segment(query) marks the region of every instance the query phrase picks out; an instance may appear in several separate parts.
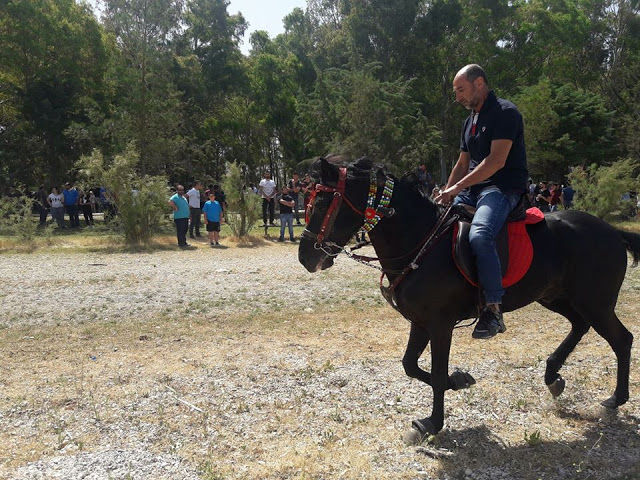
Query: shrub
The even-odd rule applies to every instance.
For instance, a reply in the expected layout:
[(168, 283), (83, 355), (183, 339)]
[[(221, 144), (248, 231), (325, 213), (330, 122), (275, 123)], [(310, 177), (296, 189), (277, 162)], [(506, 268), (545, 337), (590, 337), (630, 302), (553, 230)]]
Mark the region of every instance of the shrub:
[(634, 175), (634, 169), (638, 166), (630, 160), (621, 160), (609, 166), (600, 166), (592, 165), (585, 169), (579, 167), (574, 169), (569, 176), (571, 184), (576, 193), (574, 200), (574, 208), (588, 212), (602, 219), (611, 219), (615, 214), (619, 214), (628, 206), (621, 201), (623, 194), (632, 191), (637, 190), (638, 180)]
[(227, 173), (223, 181), (223, 185), (225, 192), (228, 206), (228, 210), (225, 215), (225, 220), (228, 224), (234, 236), (241, 238), (246, 237), (251, 229), (256, 223), (260, 216), (260, 198), (244, 186), (240, 169), (236, 164), (231, 164)]
[(0, 229), (5, 233), (9, 235), (15, 236), (23, 242), (32, 242), (35, 236), (38, 228), (38, 218), (32, 214), (34, 201), (31, 197), (23, 195), (19, 197), (4, 197), (0, 198)]
[(80, 164), (83, 173), (94, 181), (106, 188), (108, 195), (116, 208), (117, 214), (114, 224), (122, 233), (126, 242), (132, 244), (145, 244), (150, 242), (153, 236), (166, 221), (167, 206), (169, 194), (167, 178), (160, 176), (138, 175), (136, 169), (140, 158), (131, 144), (126, 151), (120, 155), (116, 155), (112, 162), (108, 165), (100, 151), (95, 149), (92, 154), (81, 159)]

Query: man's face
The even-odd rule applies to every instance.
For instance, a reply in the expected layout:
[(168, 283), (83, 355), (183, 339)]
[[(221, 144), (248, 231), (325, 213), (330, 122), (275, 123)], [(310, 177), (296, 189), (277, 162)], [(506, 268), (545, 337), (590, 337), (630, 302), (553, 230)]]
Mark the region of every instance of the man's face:
[(209, 197), (211, 202), (215, 201), (215, 195), (214, 193), (210, 193)]
[(266, 172), (268, 173), (265, 173), (265, 179), (269, 180), (270, 178), (271, 180), (271, 176), (270, 173)]
[(464, 74), (459, 74), (454, 78), (453, 89), (457, 103), (459, 103), (469, 110), (473, 109), (480, 103), (481, 95), (477, 87), (477, 82), (481, 81), (481, 79), (477, 79), (473, 82), (468, 81)]
[(177, 192), (179, 196), (183, 196), (184, 194), (184, 187), (178, 187), (177, 190)]
[(194, 189), (195, 187), (198, 191), (199, 190), (203, 187), (202, 186), (200, 183), (196, 183), (194, 186)]
[(289, 193), (289, 191), (288, 186), (287, 188), (286, 186), (282, 188), (282, 194), (285, 195)]
[(299, 177), (299, 175), (297, 174), (293, 174), (293, 177), (294, 181), (298, 181)]

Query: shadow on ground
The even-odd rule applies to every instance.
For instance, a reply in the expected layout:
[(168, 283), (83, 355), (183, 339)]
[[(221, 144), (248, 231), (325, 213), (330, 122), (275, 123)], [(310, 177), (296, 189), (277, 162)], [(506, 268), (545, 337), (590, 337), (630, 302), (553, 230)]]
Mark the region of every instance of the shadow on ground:
[[(533, 432), (529, 432), (528, 441), (523, 438), (523, 443), (515, 446), (507, 445), (484, 426), (454, 431), (445, 430), (436, 437), (434, 444), (418, 447), (418, 451), (430, 459), (438, 459), (442, 465), (436, 478), (463, 479), (467, 477), (478, 479), (509, 479), (526, 480), (549, 479), (584, 479), (635, 480), (640, 479), (640, 419), (631, 415), (623, 416), (605, 414), (599, 419), (594, 419), (582, 438), (563, 441), (546, 441), (544, 432), (539, 437)], [(564, 418), (576, 415), (559, 409), (555, 414)]]

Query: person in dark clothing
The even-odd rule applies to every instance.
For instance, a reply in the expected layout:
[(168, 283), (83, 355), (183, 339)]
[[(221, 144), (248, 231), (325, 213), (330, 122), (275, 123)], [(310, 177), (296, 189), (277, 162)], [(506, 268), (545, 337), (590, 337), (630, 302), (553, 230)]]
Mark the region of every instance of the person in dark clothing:
[(489, 88), (487, 77), (483, 69), (478, 64), (471, 64), (462, 68), (452, 80), (456, 101), (472, 112), (463, 124), (459, 158), (451, 173), (447, 184), (435, 200), (441, 203), (462, 203), (477, 207), (471, 226), (469, 240), (474, 254), (485, 303), (473, 333), (473, 338), (490, 338), (506, 329), (503, 321), (501, 308), (503, 292), (500, 260), (496, 250), (495, 238), (500, 231), (512, 209), (519, 203), (527, 188), (528, 174), (524, 139), (524, 126), (522, 116), (512, 102), (498, 97)]
[(289, 191), (289, 195), (290, 195), (294, 202), (294, 216), (297, 226), (301, 224), (299, 217), (299, 209), (298, 204), (299, 196), (302, 186), (302, 182), (300, 181), (298, 172), (293, 172), (292, 179), (290, 179), (287, 186)]
[(536, 196), (536, 205), (541, 211), (546, 213), (551, 211), (550, 210), (551, 193), (548, 187), (548, 182), (542, 181), (540, 184), (540, 188), (539, 192)]
[(87, 227), (93, 227), (95, 224), (93, 216), (92, 206), (90, 200), (91, 192), (87, 191), (86, 193), (82, 192), (80, 198), (80, 206), (82, 210), (83, 216)]
[(48, 195), (45, 189), (44, 185), (40, 185), (39, 189), (36, 193), (35, 198), (37, 204), (39, 215), (39, 226), (45, 226), (46, 222), (49, 211)]
[(285, 226), (288, 226), (289, 237), (291, 242), (295, 242), (295, 239), (293, 231), (293, 212), (294, 202), (292, 197), (289, 192), (289, 188), (285, 185), (282, 190), (282, 194), (279, 200), (280, 216), (280, 236), (278, 241), (283, 242), (284, 240)]

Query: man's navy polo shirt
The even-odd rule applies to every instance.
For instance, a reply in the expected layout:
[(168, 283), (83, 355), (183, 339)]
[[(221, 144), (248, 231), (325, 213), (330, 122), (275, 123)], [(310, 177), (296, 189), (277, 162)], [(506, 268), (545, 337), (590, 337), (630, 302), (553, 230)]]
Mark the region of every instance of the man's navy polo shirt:
[(477, 195), (486, 187), (494, 185), (499, 187), (504, 193), (525, 193), (527, 186), (528, 174), (525, 149), (523, 120), (515, 105), (508, 101), (497, 97), (491, 90), (479, 113), (476, 123), (475, 129), (473, 129), (473, 112), (465, 121), (463, 125), (460, 146), (461, 150), (469, 153), (470, 159), (469, 171), (473, 170), (490, 154), (492, 140), (508, 139), (513, 142), (504, 167), (482, 182), (471, 187), (471, 195)]

